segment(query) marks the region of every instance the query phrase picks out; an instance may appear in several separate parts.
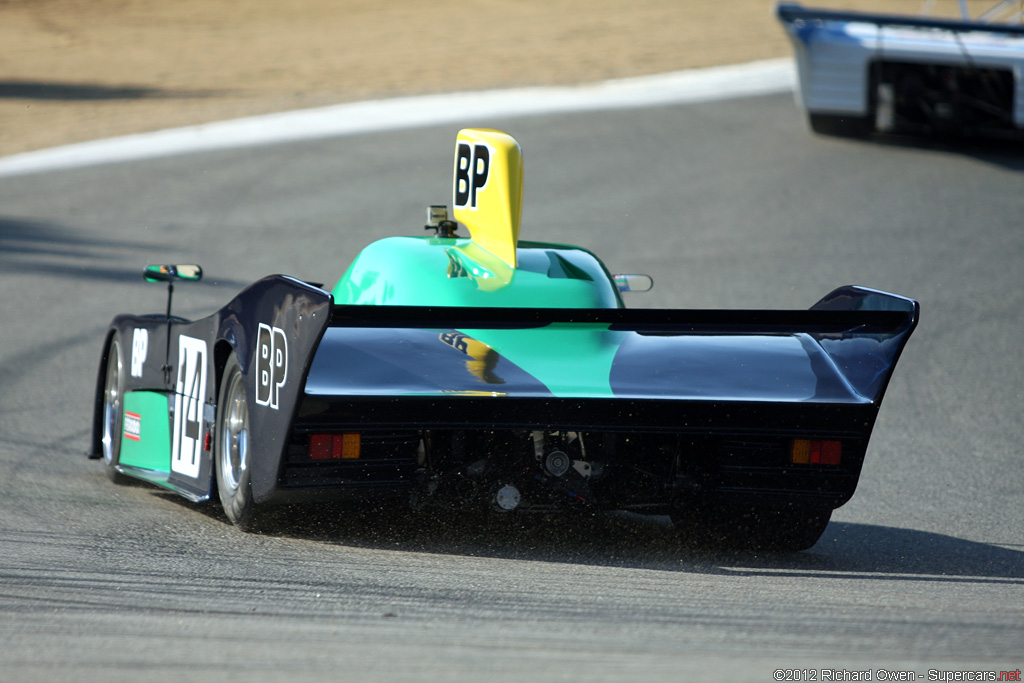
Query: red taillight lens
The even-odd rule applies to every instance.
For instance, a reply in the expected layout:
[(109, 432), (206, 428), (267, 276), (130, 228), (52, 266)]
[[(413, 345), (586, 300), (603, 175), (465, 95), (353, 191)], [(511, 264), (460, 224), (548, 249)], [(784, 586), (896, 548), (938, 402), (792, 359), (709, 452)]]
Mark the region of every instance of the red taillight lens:
[(796, 464), (806, 464), (839, 465), (841, 460), (841, 442), (834, 440), (818, 440), (794, 439), (790, 445), (791, 463)]
[(310, 439), (310, 458), (314, 460), (326, 460), (332, 458), (332, 443), (333, 439), (332, 435), (322, 434), (313, 434)]
[(841, 442), (837, 441), (822, 441), (820, 451), (820, 463), (826, 465), (839, 465), (841, 458)]
[(342, 434), (313, 434), (310, 438), (310, 458), (314, 460), (347, 459), (359, 459), (361, 452), (361, 435), (357, 433), (346, 433)]

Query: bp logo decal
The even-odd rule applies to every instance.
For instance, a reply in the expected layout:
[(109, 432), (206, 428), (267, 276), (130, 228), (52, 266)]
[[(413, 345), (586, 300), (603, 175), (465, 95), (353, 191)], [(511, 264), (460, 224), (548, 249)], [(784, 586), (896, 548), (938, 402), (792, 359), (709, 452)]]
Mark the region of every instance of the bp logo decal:
[(136, 328), (133, 333), (130, 371), (131, 377), (142, 377), (143, 369), (148, 354), (149, 330), (145, 328)]
[(486, 187), (490, 172), (490, 149), (486, 144), (478, 143), (459, 142), (457, 146), (457, 158), (455, 168), (454, 195), (453, 204), (455, 208), (476, 210), (477, 206), (477, 193)]
[(287, 338), (282, 329), (261, 323), (258, 332), (256, 352), (256, 403), (276, 410), (279, 406), (280, 391), (285, 385), (287, 380), (288, 358)]

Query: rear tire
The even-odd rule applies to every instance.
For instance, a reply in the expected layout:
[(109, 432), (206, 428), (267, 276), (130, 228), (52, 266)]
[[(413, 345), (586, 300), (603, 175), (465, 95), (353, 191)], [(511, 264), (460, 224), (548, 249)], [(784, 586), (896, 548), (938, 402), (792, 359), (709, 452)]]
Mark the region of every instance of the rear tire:
[(257, 531), (258, 517), (251, 490), (249, 434), (250, 428), (248, 405), (243, 375), (236, 356), (233, 352), (228, 359), (222, 375), (218, 400), (215, 434), (214, 462), (219, 496), (224, 512), (233, 524), (244, 531)]
[(867, 136), (871, 131), (868, 117), (862, 116), (837, 115), (831, 114), (808, 114), (809, 124), (812, 130), (817, 134), (835, 137), (858, 138)]
[(101, 451), (107, 477), (117, 485), (129, 484), (132, 480), (118, 470), (123, 426), (124, 373), (122, 349), (119, 336), (116, 332), (112, 337), (107, 348), (106, 359), (106, 369), (103, 393), (103, 402)]

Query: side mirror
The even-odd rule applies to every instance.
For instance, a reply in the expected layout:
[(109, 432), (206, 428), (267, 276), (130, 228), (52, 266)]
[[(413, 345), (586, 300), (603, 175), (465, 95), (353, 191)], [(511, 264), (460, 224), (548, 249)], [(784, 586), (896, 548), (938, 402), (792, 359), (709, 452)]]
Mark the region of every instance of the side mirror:
[(147, 265), (143, 271), (143, 275), (147, 282), (173, 282), (177, 280), (198, 281), (202, 279), (202, 268), (198, 265)]
[(653, 287), (653, 278), (645, 274), (614, 274), (613, 279), (620, 293), (629, 292), (645, 292), (650, 291)]

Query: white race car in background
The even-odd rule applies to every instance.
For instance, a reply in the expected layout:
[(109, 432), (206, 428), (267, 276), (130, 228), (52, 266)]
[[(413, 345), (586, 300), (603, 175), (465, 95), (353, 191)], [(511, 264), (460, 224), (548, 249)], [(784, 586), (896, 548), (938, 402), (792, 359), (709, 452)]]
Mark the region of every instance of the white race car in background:
[(839, 11), (803, 7), (794, 3), (778, 3), (776, 13), (794, 45), (799, 78), (798, 101), (807, 112), (811, 128), (817, 133), (850, 136), (871, 133), (948, 134), (1018, 136), (1024, 132), (1024, 26), (1022, 22), (1022, 0), (1004, 0), (976, 18), (969, 17), (964, 0), (960, 1), (961, 19)]

